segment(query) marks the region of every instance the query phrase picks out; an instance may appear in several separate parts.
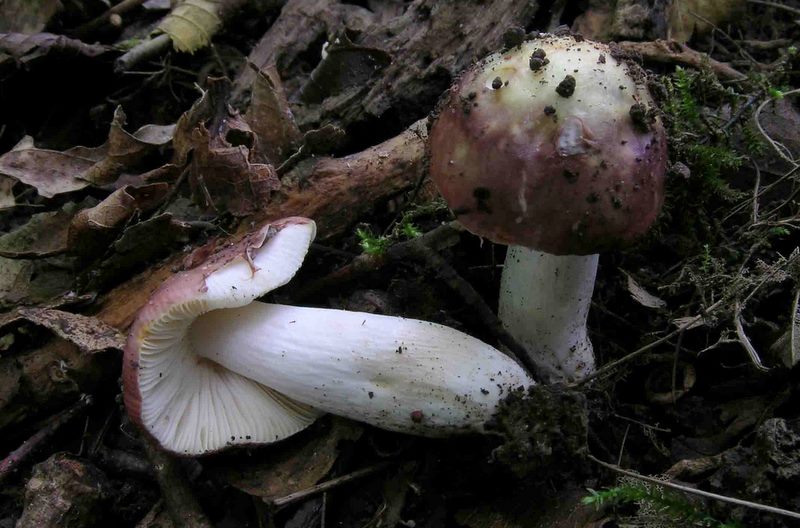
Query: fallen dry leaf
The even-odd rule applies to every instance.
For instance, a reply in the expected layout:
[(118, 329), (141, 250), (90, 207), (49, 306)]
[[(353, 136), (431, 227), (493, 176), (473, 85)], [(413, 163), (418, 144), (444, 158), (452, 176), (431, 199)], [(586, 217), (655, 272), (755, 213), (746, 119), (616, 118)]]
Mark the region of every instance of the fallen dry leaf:
[(188, 223), (175, 219), (172, 214), (164, 213), (129, 227), (109, 246), (107, 254), (100, 263), (79, 278), (79, 283), (87, 290), (94, 291), (104, 289), (140, 270), (153, 259), (160, 258), (190, 241), (195, 229)]
[(338, 444), (342, 441), (355, 441), (361, 436), (363, 428), (359, 424), (341, 418), (331, 417), (330, 425), (322, 430), (315, 429), (294, 437), (291, 442), (285, 442), (275, 446), (268, 451), (258, 452), (258, 458), (249, 455), (244, 459), (227, 458), (219, 461), (219, 465), (212, 466), (212, 470), (217, 473), (235, 487), (246, 493), (268, 500), (276, 499), (294, 492), (300, 491), (314, 485), (328, 473), (339, 455)]
[(254, 146), (255, 160), (263, 162), (268, 162), (278, 166), (296, 151), (300, 144), (302, 135), (295, 121), (284, 92), (277, 71), (274, 66), (264, 71), (257, 71), (252, 90), (251, 102), (245, 115), (245, 119), (254, 133), (257, 141)]
[(16, 199), (13, 193), (13, 188), (16, 182), (12, 179), (0, 176), (0, 211), (10, 209), (16, 206)]
[(623, 271), (623, 273), (627, 279), (627, 289), (633, 299), (642, 306), (649, 308), (658, 309), (666, 307), (666, 302), (658, 297), (650, 293), (640, 285), (638, 283), (631, 275)]
[(165, 183), (155, 183), (139, 187), (125, 186), (115, 191), (101, 202), (93, 207), (81, 210), (72, 219), (68, 228), (68, 247), (71, 252), (84, 256), (96, 255), (106, 249), (121, 227), (138, 211), (148, 211), (160, 205), (169, 190), (169, 185)]
[(117, 108), (110, 128), (108, 140), (99, 147), (74, 147), (64, 151), (34, 148), (31, 138), (26, 138), (9, 152), (0, 157), (0, 174), (13, 178), (34, 187), (42, 197), (51, 198), (59, 194), (76, 191), (91, 185), (99, 186), (113, 183), (126, 169), (133, 168), (147, 155), (156, 149), (167, 145), (171, 140), (175, 125), (146, 125), (132, 134), (124, 131), (125, 115), (121, 108)]
[(272, 191), (279, 187), (280, 183), (272, 166), (266, 163), (260, 163), (255, 159), (253, 148), (257, 141), (256, 135), (245, 120), (229, 106), (228, 100), (231, 89), (230, 81), (226, 79), (214, 79), (209, 82), (209, 88), (177, 122), (174, 138), (175, 153), (171, 165), (182, 166), (189, 160), (189, 153), (193, 153), (189, 173), (189, 182), (196, 200), (208, 209), (228, 212), (237, 216), (244, 216), (260, 209), (267, 203)]
[(47, 308), (21, 307), (15, 311), (19, 318), (46, 328), (62, 338), (78, 346), (83, 352), (94, 353), (109, 349), (123, 350), (125, 343), (125, 337), (114, 328), (96, 318)]

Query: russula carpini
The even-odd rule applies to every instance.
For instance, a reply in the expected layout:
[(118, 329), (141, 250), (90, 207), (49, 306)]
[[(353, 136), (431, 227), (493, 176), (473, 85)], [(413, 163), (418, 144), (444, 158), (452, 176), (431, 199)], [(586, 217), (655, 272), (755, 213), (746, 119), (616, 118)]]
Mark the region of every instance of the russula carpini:
[(612, 47), (573, 36), (542, 35), (482, 60), (462, 74), (440, 102), (430, 132), (430, 174), (459, 221), (470, 231), (497, 243), (510, 245), (501, 281), (499, 315), (507, 330), (530, 351), (531, 359), (552, 382), (580, 378), (594, 369), (593, 350), (585, 329), (600, 251), (621, 247), (643, 234), (656, 218), (662, 204), (667, 154), (665, 133), (644, 82), (644, 73), (639, 67), (615, 56)]
[(167, 451), (190, 455), (210, 453), (232, 445), (267, 443), (281, 440), (306, 427), (324, 411), (341, 415), (386, 429), (429, 436), (481, 430), (507, 391), (534, 383), (519, 365), (487, 344), (451, 328), (425, 321), (337, 310), (258, 303), (257, 298), (288, 282), (300, 267), (317, 229), (311, 220), (295, 217), (264, 225), (233, 244), (221, 249), (200, 265), (177, 274), (163, 284), (137, 316), (127, 341), (123, 369), (124, 397), (129, 416)]

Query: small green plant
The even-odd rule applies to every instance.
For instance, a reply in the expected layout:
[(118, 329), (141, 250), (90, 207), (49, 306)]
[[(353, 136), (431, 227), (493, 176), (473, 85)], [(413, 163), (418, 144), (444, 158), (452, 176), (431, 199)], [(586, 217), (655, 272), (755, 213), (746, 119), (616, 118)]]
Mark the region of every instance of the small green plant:
[(707, 528), (740, 528), (739, 524), (717, 520), (701, 509), (698, 504), (689, 500), (684, 495), (664, 489), (664, 487), (630, 478), (621, 478), (617, 486), (599, 491), (589, 489), (589, 495), (582, 499), (582, 503), (599, 507), (608, 504), (617, 506), (634, 505), (638, 507), (635, 517), (630, 519), (633, 525), (652, 527), (675, 528), (683, 528), (691, 526)]
[(408, 239), (416, 238), (422, 235), (422, 233), (417, 226), (413, 223), (409, 217), (404, 216), (399, 224), (398, 230), (400, 234), (404, 237)]
[(373, 234), (371, 230), (367, 227), (358, 227), (356, 230), (356, 234), (359, 240), (359, 244), (363, 252), (370, 255), (383, 255), (390, 243), (390, 239), (385, 236)]
[(784, 237), (790, 235), (791, 233), (789, 229), (785, 227), (781, 226), (775, 226), (770, 228), (768, 232), (770, 236), (780, 237)]

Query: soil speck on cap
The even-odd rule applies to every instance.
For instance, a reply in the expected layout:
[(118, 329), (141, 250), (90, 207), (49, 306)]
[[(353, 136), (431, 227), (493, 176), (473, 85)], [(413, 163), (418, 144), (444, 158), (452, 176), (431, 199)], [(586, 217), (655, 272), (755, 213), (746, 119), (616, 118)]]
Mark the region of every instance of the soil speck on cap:
[(574, 93), (576, 85), (576, 79), (571, 75), (567, 75), (559, 84), (556, 89), (556, 92), (561, 96), (566, 98), (571, 97)]

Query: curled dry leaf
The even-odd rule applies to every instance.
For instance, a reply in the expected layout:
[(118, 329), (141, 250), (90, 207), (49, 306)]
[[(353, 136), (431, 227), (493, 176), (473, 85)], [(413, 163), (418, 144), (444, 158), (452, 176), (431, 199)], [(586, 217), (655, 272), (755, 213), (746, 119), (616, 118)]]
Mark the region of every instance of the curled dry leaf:
[(79, 282), (89, 290), (103, 289), (121, 279), (129, 276), (133, 273), (142, 269), (143, 265), (155, 258), (159, 258), (185, 244), (189, 241), (194, 229), (190, 224), (176, 219), (170, 213), (165, 213), (128, 227), (110, 246), (107, 254), (99, 264), (79, 278)]
[(247, 122), (227, 104), (232, 84), (226, 79), (214, 79), (209, 81), (209, 88), (193, 106), (179, 118), (176, 126), (174, 143), (175, 151), (171, 165), (181, 166), (187, 163), (192, 152), (189, 180), (194, 195), (206, 208), (228, 212), (237, 216), (244, 216), (261, 209), (268, 200), (271, 192), (279, 187), (280, 183), (272, 166), (258, 161), (254, 153), (258, 138)]
[(263, 451), (262, 458), (256, 459), (251, 456), (225, 458), (212, 470), (225, 479), (228, 483), (246, 493), (269, 501), (311, 487), (328, 474), (339, 454), (339, 443), (343, 441), (355, 441), (360, 437), (363, 429), (358, 423), (332, 416), (330, 425), (323, 430), (315, 429), (295, 438), (292, 442), (283, 443), (268, 451)]
[(91, 185), (99, 186), (114, 183), (125, 170), (133, 168), (147, 155), (170, 142), (175, 126), (148, 125), (141, 128), (132, 134), (124, 131), (125, 115), (121, 108), (117, 108), (110, 128), (108, 140), (101, 147), (74, 147), (62, 152), (34, 147), (31, 140), (27, 138), (20, 142), (12, 151), (0, 156), (0, 174), (13, 178), (34, 187), (42, 197), (51, 198), (59, 194), (76, 191)]
[[(195, 145), (190, 181), (193, 192), (207, 208), (228, 212), (236, 216), (245, 216), (259, 210), (269, 199), (271, 192), (279, 188), (280, 183), (272, 166), (264, 163), (251, 163), (250, 158), (250, 149), (244, 145), (233, 145), (227, 142), (231, 135), (222, 131), (216, 136), (202, 126), (194, 131)], [(231, 120), (226, 122), (223, 129), (228, 131), (235, 130), (239, 133), (244, 133), (246, 124), (234, 115)], [(249, 137), (253, 137), (248, 127)]]
[(627, 279), (627, 289), (633, 299), (642, 306), (649, 308), (658, 309), (666, 307), (666, 302), (662, 299), (650, 293), (640, 285), (638, 283), (631, 275), (623, 271), (623, 273)]
[(123, 350), (125, 343), (125, 337), (114, 328), (96, 318), (48, 308), (33, 308), (21, 307), (16, 312), (18, 318), (26, 320), (34, 324), (45, 327), (61, 338), (78, 346), (83, 352), (94, 353), (109, 349)]
[(108, 243), (112, 241), (119, 229), (138, 211), (149, 211), (160, 205), (169, 190), (169, 185), (165, 183), (155, 183), (139, 187), (125, 186), (115, 191), (96, 206), (79, 211), (70, 222), (68, 230), (68, 244), (70, 252), (84, 256), (95, 255), (107, 248)]
[(221, 25), (222, 21), (226, 14), (231, 12), (243, 4), (243, 0), (183, 0), (162, 20), (157, 29), (170, 36), (174, 47), (178, 51), (192, 53), (208, 45), (211, 39)]
[(256, 76), (253, 83), (251, 100), (245, 118), (256, 137), (254, 148), (256, 159), (263, 162), (269, 162), (277, 166), (285, 160), (298, 148), (301, 141), (301, 133), (295, 121), (288, 103), (276, 69), (273, 66), (263, 71), (256, 70)]

